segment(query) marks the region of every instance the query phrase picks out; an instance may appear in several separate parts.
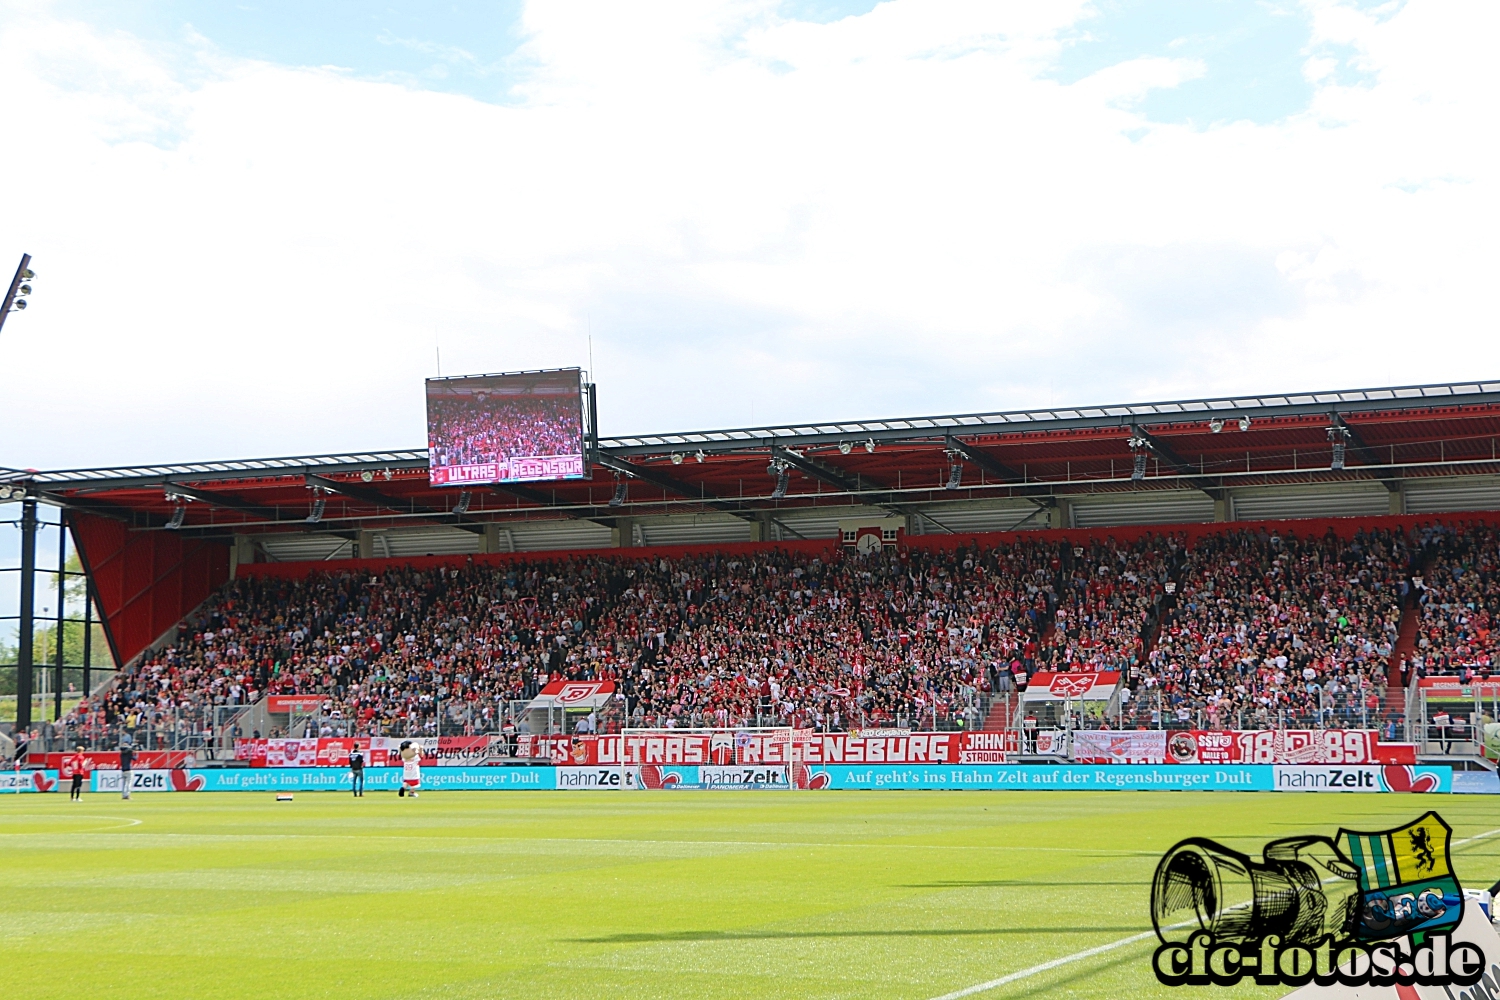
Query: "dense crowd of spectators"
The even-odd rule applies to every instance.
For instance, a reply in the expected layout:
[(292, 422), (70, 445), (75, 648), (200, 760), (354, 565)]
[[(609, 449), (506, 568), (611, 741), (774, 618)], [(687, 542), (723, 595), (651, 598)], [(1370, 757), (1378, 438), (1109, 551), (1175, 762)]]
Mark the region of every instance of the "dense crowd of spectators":
[(1408, 535), (1385, 529), (1356, 531), (1351, 538), (1250, 528), (1204, 534), (1148, 533), (1128, 544), (1107, 537), (1076, 545), (1040, 538), (990, 546), (813, 555), (779, 549), (670, 558), (615, 554), (424, 569), (393, 567), (375, 576), (338, 570), (293, 581), (256, 577), (231, 582), (170, 644), (81, 708), (76, 718), (101, 727), (131, 728), (169, 718), (206, 719), (273, 693), (320, 695), (322, 735), (433, 733), (441, 713), (443, 733), (495, 732), (551, 679), (612, 679), (618, 693), (601, 724), (647, 726), (791, 725), (827, 729), (889, 725), (975, 726), (990, 693), (1009, 694), (1039, 671), (1121, 670), (1129, 690), (1113, 725), (1243, 727), (1375, 724), (1381, 721), (1387, 675), (1414, 571), (1422, 613), (1414, 666), (1420, 671), (1487, 669), (1494, 658), (1490, 621), (1500, 607), (1500, 537), (1492, 527), (1430, 528)]
[(82, 714), (108, 726), (128, 718), (252, 703), (264, 694), (323, 694), (325, 721), (333, 731), (431, 732), (441, 710), (445, 732), (495, 731), (513, 702), (531, 698), (551, 679), (608, 679), (617, 682), (620, 714), (636, 725), (792, 724), (822, 728), (886, 724), (972, 723), (998, 657), (1032, 657), (1053, 606), (1054, 547), (1026, 543), (982, 551), (834, 556), (833, 560), (782, 551), (669, 559), (586, 558), (418, 571), (399, 567), (374, 577), (346, 572), (314, 575), (302, 581), (248, 579), (231, 582), (209, 608), (187, 624), (177, 642), (152, 656), (103, 698), (84, 704)]
[(436, 399), (429, 402), (429, 445), (434, 465), (439, 467), (500, 463), (519, 457), (579, 454), (582, 438), (581, 415), (578, 397), (551, 395), (514, 397), (469, 397)]
[(1379, 719), (1389, 660), (1398, 636), (1411, 562), (1406, 542), (1400, 532), (1359, 530), (1347, 541), (1332, 535), (1300, 538), (1252, 528), (1204, 537), (1189, 551), (1172, 607), (1164, 614), (1159, 635), (1140, 674), (1134, 713), (1136, 720), (1158, 712), (1166, 723), (1254, 728), (1294, 723), (1298, 726), (1340, 724)]
[(1055, 617), (1055, 627), (1044, 646), (1041, 659), (1044, 670), (1126, 670), (1139, 659), (1145, 631), (1169, 580), (1174, 561), (1185, 546), (1182, 536), (1149, 534), (1134, 544), (1118, 545), (1112, 537), (1072, 548), (1072, 558), (1063, 579)]
[(1454, 525), (1421, 525), (1416, 534), (1426, 566), (1417, 583), (1421, 611), (1412, 656), (1405, 666), (1408, 675), (1456, 675), (1468, 679), (1475, 675), (1488, 675), (1500, 656), (1492, 623), (1500, 613), (1500, 534), (1494, 527), (1473, 522)]

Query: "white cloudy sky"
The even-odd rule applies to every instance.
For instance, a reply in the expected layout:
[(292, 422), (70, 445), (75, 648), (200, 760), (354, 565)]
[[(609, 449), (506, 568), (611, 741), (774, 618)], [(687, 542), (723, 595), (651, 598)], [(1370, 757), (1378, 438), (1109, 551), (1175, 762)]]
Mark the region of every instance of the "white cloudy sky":
[(32, 307), (0, 333), (0, 466), (52, 467), (421, 446), (421, 385), (441, 354), (444, 374), (587, 364), (590, 330), (604, 433), (1494, 377), (1496, 170), (1493, 131), (1495, 2), (1209, 2), (742, 2), (509, 4), (0, 0), (0, 83), (8, 118), (0, 145), (0, 268), (30, 251), (38, 276)]

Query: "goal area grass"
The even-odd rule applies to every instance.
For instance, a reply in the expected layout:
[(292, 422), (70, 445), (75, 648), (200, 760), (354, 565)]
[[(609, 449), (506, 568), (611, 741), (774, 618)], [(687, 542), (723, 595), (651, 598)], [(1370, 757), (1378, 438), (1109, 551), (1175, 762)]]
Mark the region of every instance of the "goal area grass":
[[(1278, 837), (1391, 828), (1434, 808), (1454, 829), (1453, 863), (1464, 885), (1485, 888), (1500, 878), (1500, 816), (1484, 796), (1146, 792), (427, 792), (414, 801), (391, 794), (301, 793), (281, 804), (269, 793), (142, 794), (127, 802), (108, 794), (0, 795), (0, 947), (8, 994), (35, 1000), (406, 998), (868, 998), (930, 1000), (1013, 975), (975, 997), (1222, 997), (1222, 989), (1159, 986), (1150, 969), (1149, 881), (1160, 855), (1180, 838), (1204, 835), (1251, 854)], [(1235, 996), (1277, 996), (1287, 992), (1245, 982)]]

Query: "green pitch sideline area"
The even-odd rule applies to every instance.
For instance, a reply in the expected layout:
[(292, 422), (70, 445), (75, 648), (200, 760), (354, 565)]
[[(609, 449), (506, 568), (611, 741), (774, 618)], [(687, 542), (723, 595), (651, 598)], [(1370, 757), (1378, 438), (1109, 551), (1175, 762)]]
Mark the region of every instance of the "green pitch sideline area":
[[(1390, 828), (1435, 807), (1454, 828), (1454, 862), (1465, 884), (1487, 886), (1500, 877), (1500, 822), (1488, 797), (1374, 794), (906, 792), (784, 793), (590, 792), (426, 793), (418, 801), (313, 792), (279, 805), (270, 794), (140, 795), (130, 802), (97, 793), (72, 806), (64, 794), (0, 798), (0, 942), (7, 995), (32, 999), (366, 998), (889, 998), (931, 1000), (979, 987), (974, 997), (1195, 997), (1223, 992), (1158, 986), (1149, 968), (1148, 881), (1160, 854), (1183, 836), (1208, 836), (1255, 854), (1266, 840), (1304, 832)], [(1277, 995), (1245, 983), (1235, 996)]]

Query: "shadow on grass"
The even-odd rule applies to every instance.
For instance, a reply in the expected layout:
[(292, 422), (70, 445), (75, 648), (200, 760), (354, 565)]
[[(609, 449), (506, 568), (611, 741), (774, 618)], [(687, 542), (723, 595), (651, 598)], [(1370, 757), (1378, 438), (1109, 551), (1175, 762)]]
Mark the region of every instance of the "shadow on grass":
[(610, 944), (763, 940), (829, 939), (860, 938), (997, 936), (1002, 935), (1135, 933), (1152, 930), (1150, 926), (1094, 926), (1090, 927), (1025, 927), (953, 929), (811, 931), (736, 931), (688, 930), (669, 932), (624, 933), (598, 937), (566, 939), (564, 943), (587, 943)]

